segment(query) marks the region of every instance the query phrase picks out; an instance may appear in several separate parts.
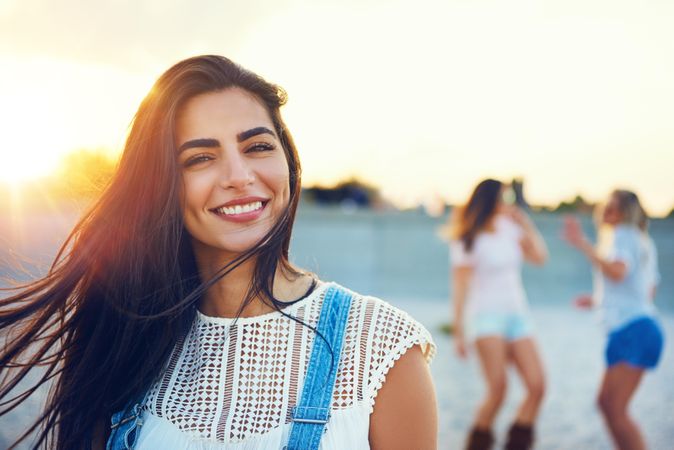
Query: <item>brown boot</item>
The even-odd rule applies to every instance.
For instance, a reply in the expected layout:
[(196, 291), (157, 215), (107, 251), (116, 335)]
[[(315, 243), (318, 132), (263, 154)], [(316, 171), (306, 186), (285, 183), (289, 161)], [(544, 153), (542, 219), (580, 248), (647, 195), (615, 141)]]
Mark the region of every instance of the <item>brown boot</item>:
[(487, 430), (475, 428), (473, 428), (470, 433), (466, 445), (466, 450), (490, 450), (493, 444), (494, 440), (491, 430)]
[(533, 448), (534, 434), (533, 426), (515, 423), (509, 429), (507, 441), (505, 448), (505, 450), (529, 450)]

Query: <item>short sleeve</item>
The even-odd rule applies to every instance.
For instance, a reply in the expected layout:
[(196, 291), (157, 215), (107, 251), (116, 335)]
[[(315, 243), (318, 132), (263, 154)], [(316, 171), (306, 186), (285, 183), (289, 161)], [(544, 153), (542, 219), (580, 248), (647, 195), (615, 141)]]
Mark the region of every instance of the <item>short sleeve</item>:
[(370, 324), (366, 332), (366, 338), (361, 344), (361, 350), (366, 355), (366, 363), (367, 369), (363, 375), (364, 387), (363, 399), (368, 401), (372, 413), (377, 393), (384, 383), (388, 372), (398, 359), (414, 346), (419, 345), (426, 361), (430, 363), (436, 353), (436, 347), (431, 335), (427, 329), (405, 312), (379, 299), (366, 297), (366, 308), (371, 310), (372, 315)]
[(475, 265), (475, 257), (474, 253), (466, 251), (465, 244), (460, 240), (452, 240), (450, 243), (450, 263), (452, 267), (471, 267)]
[(636, 235), (637, 231), (621, 226), (615, 227), (611, 243), (606, 256), (609, 261), (614, 262), (620, 261), (624, 263), (629, 271), (634, 267), (638, 260), (639, 256), (639, 243)]

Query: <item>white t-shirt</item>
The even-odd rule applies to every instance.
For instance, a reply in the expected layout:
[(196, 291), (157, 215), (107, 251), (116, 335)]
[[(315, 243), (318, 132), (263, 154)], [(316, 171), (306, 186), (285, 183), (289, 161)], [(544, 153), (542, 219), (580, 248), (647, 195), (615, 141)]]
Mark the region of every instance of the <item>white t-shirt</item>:
[(646, 251), (648, 255), (646, 265), (646, 269), (649, 289), (651, 290), (656, 288), (660, 281), (660, 275), (658, 265), (658, 254), (653, 240), (648, 234), (643, 234), (643, 238), (645, 241)]
[[(148, 395), (144, 408), (142, 426), (136, 446), (136, 450), (280, 450), (287, 442), (291, 427), (291, 412), (301, 393), (315, 332), (276, 311), (261, 316), (236, 319), (211, 317), (198, 313), (188, 335), (175, 349), (164, 372)], [(343, 347), (340, 357), (331, 409), (331, 417), (320, 445), (320, 450), (369, 449), (369, 422), (377, 394), (390, 368), (411, 346), (420, 345), (427, 360), (431, 360), (435, 352), (435, 346), (428, 331), (406, 313), (377, 298), (354, 294), (345, 331)], [(333, 283), (320, 282), (313, 292), (305, 298), (287, 307), (283, 311), (314, 327), (317, 323), (326, 289)]]
[(473, 274), (469, 283), (466, 302), (466, 314), (470, 316), (480, 313), (519, 313), (527, 311), (527, 302), (521, 276), (521, 269), (523, 261), (523, 253), (520, 242), (524, 232), (519, 225), (510, 218), (504, 215), (497, 215), (494, 220), (494, 230), (479, 232), (475, 238), (471, 252), (466, 251), (463, 241), (453, 240), (450, 244), (450, 262), (453, 267), (473, 267)]
[(614, 281), (605, 276), (601, 271), (595, 269), (595, 287), (594, 296), (596, 301), (600, 304), (603, 318), (605, 325), (609, 331), (615, 330), (638, 317), (651, 315), (656, 311), (650, 298), (652, 289), (659, 278), (655, 248), (653, 243), (648, 236), (640, 231), (637, 227), (622, 224), (614, 227), (606, 227), (600, 230), (597, 250), (599, 255), (609, 261), (621, 261), (627, 266), (627, 273), (624, 279), (620, 281)]

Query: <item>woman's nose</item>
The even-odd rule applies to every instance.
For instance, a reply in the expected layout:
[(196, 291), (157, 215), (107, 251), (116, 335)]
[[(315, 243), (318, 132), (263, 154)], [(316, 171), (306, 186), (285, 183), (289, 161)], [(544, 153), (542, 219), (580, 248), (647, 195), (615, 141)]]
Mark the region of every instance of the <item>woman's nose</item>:
[(248, 161), (246, 161), (245, 156), (237, 152), (235, 154), (231, 154), (222, 159), (222, 167), (221, 184), (223, 188), (240, 189), (245, 187), (254, 181), (254, 177), (252, 169)]

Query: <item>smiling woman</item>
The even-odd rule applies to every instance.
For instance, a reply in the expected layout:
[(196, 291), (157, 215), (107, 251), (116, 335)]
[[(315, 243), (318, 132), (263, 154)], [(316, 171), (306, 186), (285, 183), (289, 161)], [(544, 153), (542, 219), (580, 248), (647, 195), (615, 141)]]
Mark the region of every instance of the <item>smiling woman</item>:
[(218, 92), (199, 95), (189, 100), (178, 117), (177, 132), (180, 153), (178, 159), (183, 175), (183, 193), (182, 197), (185, 225), (190, 232), (197, 257), (211, 249), (228, 253), (230, 258), (259, 242), (280, 219), (289, 202), (289, 169), (281, 142), (273, 130), (274, 126), (265, 108), (256, 97), (239, 87)]
[(286, 98), (283, 90), (221, 56), (202, 56), (184, 60), (163, 73), (137, 111), (116, 173), (96, 204), (78, 223), (47, 276), (0, 300), (0, 330), (8, 338), (0, 353), (0, 416), (26, 400), (22, 392), (12, 398), (14, 388), (34, 366), (46, 366), (44, 376), (27, 394), (54, 377), (54, 390), (37, 425), (43, 426), (36, 444), (57, 449), (205, 449), (212, 450), (315, 449), (435, 449), (437, 424), (433, 386), (427, 364), (436, 351), (430, 335), (417, 321), (387, 303), (317, 279), (315, 275), (291, 264), (288, 257), (292, 229), (300, 193), (300, 166), (297, 151), (279, 112)]

